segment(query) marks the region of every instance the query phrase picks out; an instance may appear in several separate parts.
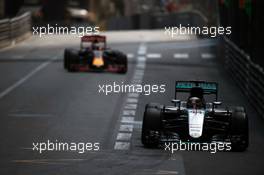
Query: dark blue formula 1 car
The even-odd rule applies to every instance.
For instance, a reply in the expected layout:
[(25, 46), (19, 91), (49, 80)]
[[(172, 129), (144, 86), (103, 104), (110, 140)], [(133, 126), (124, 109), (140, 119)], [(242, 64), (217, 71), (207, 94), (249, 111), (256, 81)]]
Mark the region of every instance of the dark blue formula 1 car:
[(81, 39), (81, 45), (79, 50), (69, 49), (65, 49), (64, 56), (64, 68), (71, 72), (79, 71), (86, 72), (92, 71), (101, 72), (108, 72), (121, 73), (123, 74), (127, 72), (127, 57), (124, 53), (114, 50), (107, 48), (106, 41), (106, 37), (99, 35), (93, 35), (91, 36), (83, 36)]

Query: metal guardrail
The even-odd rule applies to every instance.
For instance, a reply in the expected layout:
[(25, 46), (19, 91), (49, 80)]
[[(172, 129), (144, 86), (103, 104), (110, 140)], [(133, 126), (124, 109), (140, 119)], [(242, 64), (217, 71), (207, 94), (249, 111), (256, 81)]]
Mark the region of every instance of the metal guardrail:
[(19, 41), (24, 39), (25, 37), (29, 36), (29, 34), (31, 30), (31, 15), (28, 11), (27, 13), (25, 13), (20, 16), (13, 18), (0, 20), (0, 48), (5, 47), (9, 45), (13, 44)]
[(187, 10), (189, 11), (184, 11), (180, 12), (167, 14), (163, 13), (147, 14), (139, 14), (131, 16), (114, 17), (109, 20), (107, 24), (107, 29), (110, 30), (124, 30), (143, 29), (164, 29), (164, 27), (173, 27), (181, 25), (184, 26), (192, 26), (201, 27), (206, 26), (208, 22), (209, 24), (209, 19), (199, 11), (197, 10)]
[(227, 38), (224, 38), (225, 46), (225, 60), (224, 62), (225, 66), (244, 93), (247, 96), (248, 100), (261, 116), (264, 118), (264, 70), (258, 65), (252, 62), (249, 55), (248, 55), (240, 49), (231, 41)]

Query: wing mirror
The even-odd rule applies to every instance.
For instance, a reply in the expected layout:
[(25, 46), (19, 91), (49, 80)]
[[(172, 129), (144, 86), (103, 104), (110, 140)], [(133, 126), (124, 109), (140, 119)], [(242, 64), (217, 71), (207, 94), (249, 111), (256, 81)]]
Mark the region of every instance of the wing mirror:
[(214, 109), (217, 108), (218, 105), (219, 107), (222, 103), (223, 102), (216, 101), (214, 103), (213, 101), (212, 111), (216, 110)]
[(180, 109), (181, 104), (181, 100), (176, 99), (172, 99), (171, 102), (175, 104), (175, 106), (176, 106)]

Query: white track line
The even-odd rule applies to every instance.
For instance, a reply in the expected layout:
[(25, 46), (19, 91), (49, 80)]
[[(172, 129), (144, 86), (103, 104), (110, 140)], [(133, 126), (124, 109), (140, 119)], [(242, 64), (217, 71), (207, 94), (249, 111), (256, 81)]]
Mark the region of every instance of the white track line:
[(134, 121), (134, 117), (122, 117), (121, 123), (130, 123)]
[(133, 121), (135, 120), (131, 121), (125, 122), (127, 124), (140, 125), (142, 125), (142, 121)]
[(125, 109), (131, 109), (136, 110), (137, 108), (137, 104), (126, 104), (124, 108)]
[(159, 170), (154, 174), (159, 175), (177, 175), (180, 173), (177, 171), (173, 171), (163, 170)]
[(131, 121), (123, 123), (127, 125), (132, 125), (134, 129), (142, 129), (142, 121)]
[(24, 150), (28, 150), (32, 151), (34, 149), (31, 147), (20, 147), (20, 149)]
[(148, 58), (153, 59), (157, 59), (162, 57), (161, 54), (155, 53), (150, 53), (145, 56)]
[(135, 70), (137, 71), (133, 74), (143, 76), (144, 74), (144, 70)]
[(133, 80), (142, 80), (143, 79), (143, 75), (134, 75), (133, 78)]
[(185, 53), (175, 53), (174, 56), (175, 59), (188, 59), (189, 58), (189, 54)]
[(137, 63), (136, 68), (142, 69), (145, 69), (145, 65), (146, 67), (145, 63), (143, 64), (138, 64)]
[[(134, 124), (128, 124), (135, 120), (135, 118), (139, 94), (134, 92), (132, 92), (127, 94), (127, 98), (121, 114), (121, 118), (119, 131), (118, 131), (114, 148), (116, 150), (129, 150), (130, 148), (130, 143), (134, 126)], [(141, 44), (138, 51), (138, 55), (137, 60), (136, 69), (133, 76), (132, 81), (131, 83), (135, 83), (141, 84), (142, 80), (144, 76), (144, 71), (146, 64), (146, 59), (145, 54), (146, 56), (147, 49), (146, 45), (142, 44)]]
[(145, 44), (141, 44), (138, 51), (138, 55), (145, 55), (147, 50), (147, 48)]
[(36, 117), (37, 119), (37, 117), (42, 118), (51, 117), (55, 117), (53, 115), (49, 114), (28, 114), (24, 113), (26, 114), (21, 113), (11, 114), (13, 113), (7, 115), (11, 117), (15, 117), (20, 118), (18, 117), (25, 118), (32, 118)]
[(211, 59), (215, 58), (215, 55), (210, 53), (202, 53), (201, 56), (202, 59)]
[(17, 60), (25, 58), (25, 55), (13, 55), (12, 57), (11, 55), (11, 60)]
[(145, 62), (146, 61), (146, 57), (144, 56), (139, 56), (138, 58), (138, 62)]
[(87, 159), (32, 159), (30, 160), (22, 159), (20, 160), (13, 160), (10, 162), (15, 163), (31, 164), (48, 164), (55, 165), (59, 164), (62, 165), (66, 165), (71, 162), (85, 161)]
[(127, 98), (127, 103), (138, 103), (138, 99), (136, 98)]
[(123, 115), (126, 116), (135, 116), (136, 111), (134, 110), (123, 110)]
[(142, 80), (140, 79), (133, 79), (132, 82), (132, 84), (141, 84), (142, 82)]
[(129, 92), (128, 97), (134, 98), (138, 98), (139, 96), (139, 94), (137, 93), (130, 93)]
[(134, 54), (128, 53), (127, 56), (127, 58), (132, 59), (130, 58), (134, 58)]
[(38, 72), (43, 69), (47, 66), (52, 62), (58, 58), (56, 57), (54, 57), (54, 58), (48, 61), (43, 63), (37, 67), (28, 74), (12, 85), (6, 89), (4, 91), (0, 93), (0, 99), (4, 97), (14, 90), (20, 86), (33, 76)]
[(121, 124), (120, 127), (119, 131), (124, 132), (132, 132), (133, 130), (133, 125), (125, 124)]
[(129, 150), (130, 146), (130, 143), (128, 142), (115, 142), (115, 144), (114, 149), (117, 150)]
[(130, 141), (131, 137), (132, 137), (132, 133), (118, 133), (116, 140), (119, 141)]

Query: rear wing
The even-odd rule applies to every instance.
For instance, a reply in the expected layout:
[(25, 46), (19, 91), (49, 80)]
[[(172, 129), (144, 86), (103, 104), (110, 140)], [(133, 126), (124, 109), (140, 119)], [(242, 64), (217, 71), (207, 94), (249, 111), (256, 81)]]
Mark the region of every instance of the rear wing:
[(217, 102), (218, 96), (218, 83), (214, 82), (198, 81), (176, 81), (175, 86), (175, 99), (177, 99), (177, 94), (178, 92), (189, 93), (193, 87), (198, 87), (202, 88), (205, 95), (211, 95), (211, 94), (215, 95), (215, 98)]
[(84, 35), (81, 39), (81, 42), (106, 42), (106, 36), (98, 35), (93, 35), (89, 36), (87, 35), (85, 37)]
[(107, 47), (106, 42), (106, 36), (100, 35), (88, 35), (81, 37), (81, 48), (83, 47), (83, 43), (85, 42), (96, 43), (104, 43), (104, 48), (105, 48)]

